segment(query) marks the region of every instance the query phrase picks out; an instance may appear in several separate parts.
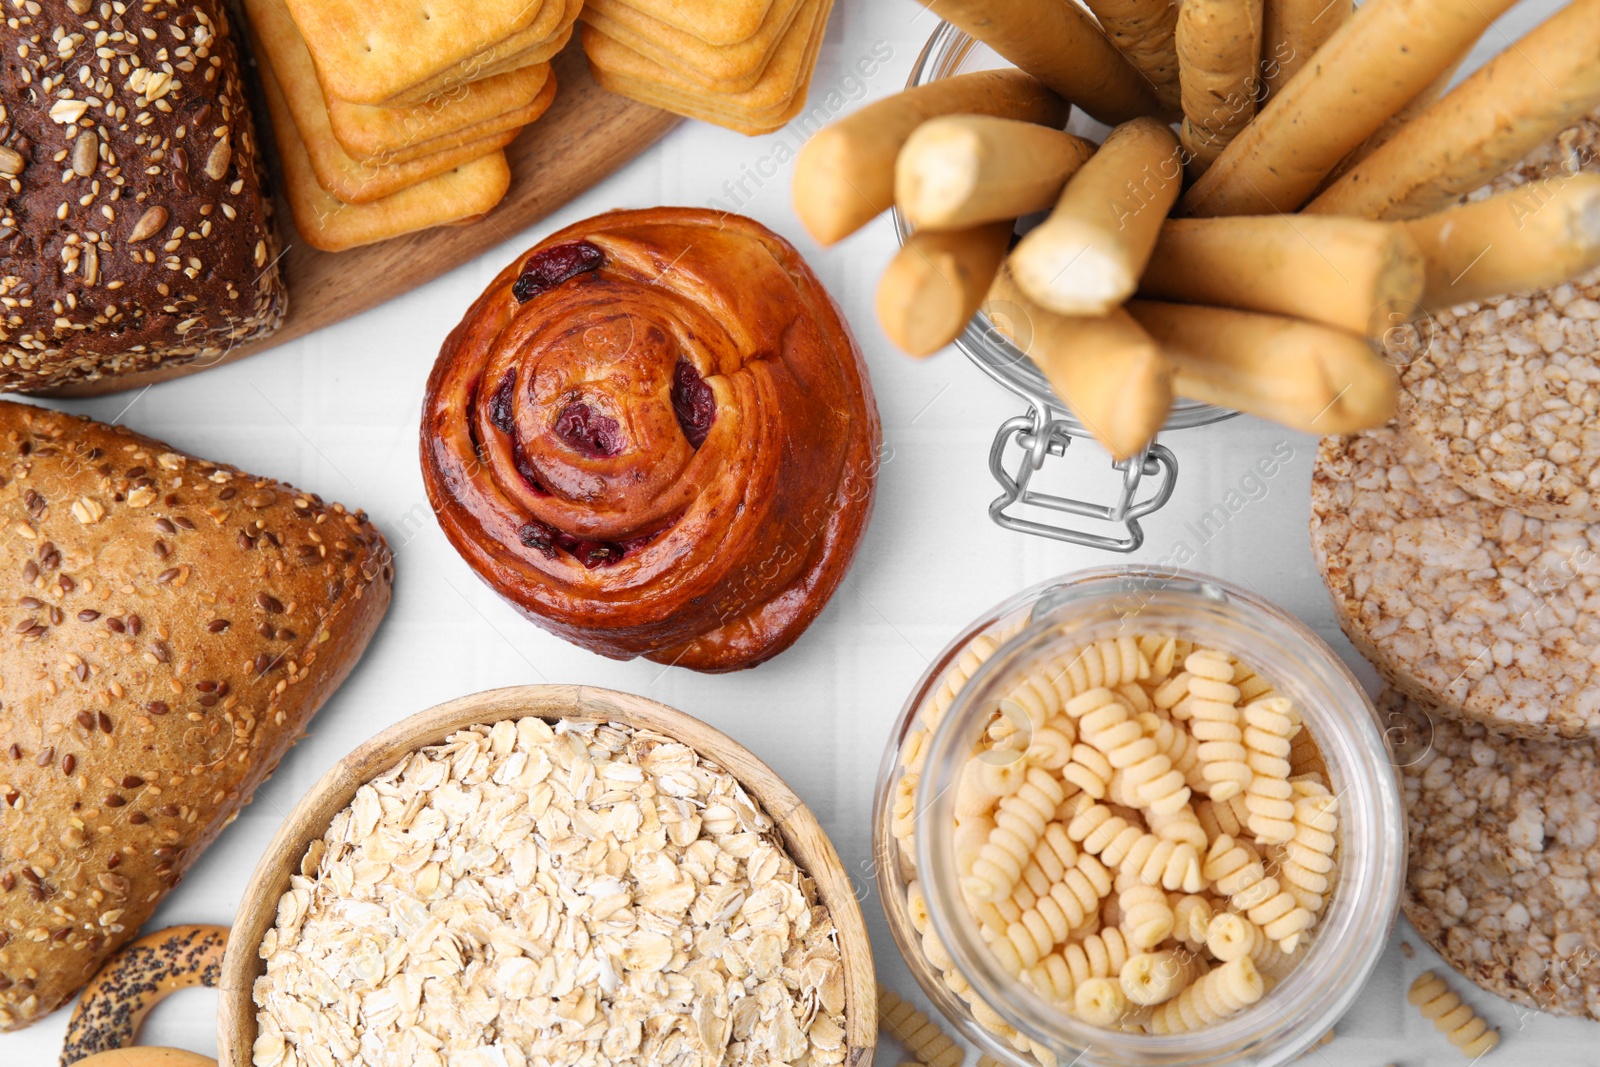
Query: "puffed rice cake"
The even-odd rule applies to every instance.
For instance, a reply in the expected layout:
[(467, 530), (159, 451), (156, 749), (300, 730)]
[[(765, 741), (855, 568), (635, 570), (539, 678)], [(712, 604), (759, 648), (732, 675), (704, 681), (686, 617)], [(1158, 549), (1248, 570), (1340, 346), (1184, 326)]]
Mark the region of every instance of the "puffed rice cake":
[[(1600, 521), (1600, 270), (1571, 283), (1538, 292), (1513, 294), (1492, 302), (1462, 304), (1427, 319), (1390, 351), (1401, 374), (1400, 419), (1452, 479), (1475, 495), (1537, 518)], [(1577, 169), (1600, 173), (1600, 114), (1599, 110), (1531, 154), (1521, 164), (1467, 198), (1473, 200)]]
[(1390, 427), (1361, 434), (1323, 438), (1312, 478), (1311, 544), (1345, 634), (1393, 686), (1447, 714), (1480, 721), (1509, 734), (1535, 738), (1600, 736), (1600, 548), (1600, 527), (1573, 520), (1543, 521), (1475, 498), (1451, 481), (1415, 440)]
[(1484, 989), (1523, 1005), (1552, 1014), (1600, 1017), (1600, 903), (1589, 874), (1600, 865), (1600, 804), (1592, 789), (1600, 768), (1600, 751), (1593, 742), (1550, 742), (1506, 738), (1480, 726), (1435, 716), (1390, 688), (1378, 697), (1377, 707), (1394, 743), (1407, 811), (1410, 857), (1402, 907), (1417, 930), (1457, 970)]

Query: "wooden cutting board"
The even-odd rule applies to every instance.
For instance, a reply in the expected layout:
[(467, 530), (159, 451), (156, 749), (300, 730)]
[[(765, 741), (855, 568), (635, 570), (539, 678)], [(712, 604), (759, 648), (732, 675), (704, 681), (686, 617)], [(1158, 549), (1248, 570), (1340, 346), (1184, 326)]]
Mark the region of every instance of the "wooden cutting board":
[(287, 206), (280, 197), (276, 214), (287, 250), (282, 261), (289, 288), (289, 313), (282, 326), (270, 336), (233, 349), (219, 359), (175, 365), (124, 376), (42, 390), (37, 395), (67, 398), (90, 397), (141, 388), (251, 356), (385, 303), (457, 267), (537, 222), (635, 157), (680, 121), (679, 116), (603, 90), (592, 80), (575, 33), (573, 43), (552, 61), (559, 88), (551, 109), (505, 149), (513, 178), (505, 199), (484, 220), (468, 225), (442, 227), (340, 253), (324, 253), (305, 244), (294, 230)]

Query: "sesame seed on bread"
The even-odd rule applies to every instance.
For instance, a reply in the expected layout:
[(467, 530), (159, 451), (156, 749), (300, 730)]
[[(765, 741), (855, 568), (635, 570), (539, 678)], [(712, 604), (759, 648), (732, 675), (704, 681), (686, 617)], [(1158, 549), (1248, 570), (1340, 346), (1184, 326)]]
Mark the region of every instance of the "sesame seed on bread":
[(131, 431), (41, 408), (0, 401), (0, 752), (0, 1031), (25, 1027), (70, 997), (140, 925), (267, 776), (361, 654), (389, 603), (393, 560), (380, 533), (361, 515), (280, 482), (187, 455)]
[(238, 54), (219, 0), (0, 0), (0, 385), (0, 389), (37, 389), (211, 357), (277, 328), (287, 301)]

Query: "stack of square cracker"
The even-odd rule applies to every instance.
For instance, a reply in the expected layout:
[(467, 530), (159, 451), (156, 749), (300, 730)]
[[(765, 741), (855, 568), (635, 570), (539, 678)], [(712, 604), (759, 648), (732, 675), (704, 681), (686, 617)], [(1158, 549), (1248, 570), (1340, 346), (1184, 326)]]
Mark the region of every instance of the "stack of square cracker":
[(678, 0), (587, 0), (583, 12), (582, 40), (595, 80), (607, 89), (671, 111), (753, 135), (775, 131), (799, 113), (804, 104), (833, 0), (741, 0), (715, 5), (690, 5)]
[(471, 4), (420, 0), (286, 0), (245, 0), (292, 213), (301, 236), (315, 248), (335, 251), (481, 215), (498, 203), (509, 186), (510, 172), (502, 149), (527, 125), (545, 113), (557, 90), (549, 60), (569, 41), (583, 0), (483, 0)]

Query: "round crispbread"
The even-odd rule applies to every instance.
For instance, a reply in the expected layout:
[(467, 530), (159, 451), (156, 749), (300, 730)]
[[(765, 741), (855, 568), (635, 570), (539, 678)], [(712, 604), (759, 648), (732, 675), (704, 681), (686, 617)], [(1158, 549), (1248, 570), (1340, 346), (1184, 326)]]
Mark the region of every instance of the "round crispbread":
[(1376, 702), (1394, 741), (1409, 823), (1409, 866), (1402, 907), (1420, 934), (1457, 970), (1486, 990), (1542, 1012), (1600, 1018), (1600, 901), (1590, 875), (1600, 864), (1600, 804), (1591, 787), (1600, 771), (1600, 750), (1594, 742), (1554, 742), (1509, 738), (1474, 724), (1444, 718), (1388, 688)]
[[(1419, 319), (1389, 351), (1401, 375), (1400, 421), (1453, 480), (1475, 495), (1537, 518), (1600, 521), (1600, 270), (1565, 285), (1478, 303), (1468, 303)], [(1542, 146), (1513, 169), (1467, 199), (1474, 199), (1578, 170), (1600, 173), (1600, 115), (1598, 111)]]
[(1579, 521), (1541, 521), (1474, 497), (1455, 485), (1412, 438), (1393, 428), (1323, 439), (1312, 478), (1311, 544), (1345, 634), (1394, 687), (1449, 714), (1483, 722), (1500, 731), (1533, 738), (1600, 736), (1600, 528)]

